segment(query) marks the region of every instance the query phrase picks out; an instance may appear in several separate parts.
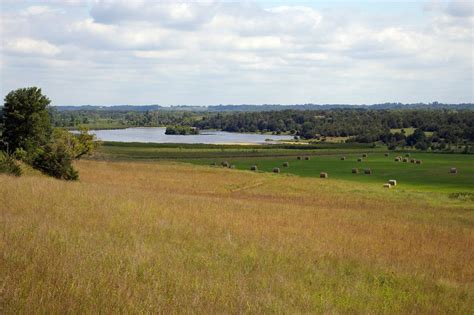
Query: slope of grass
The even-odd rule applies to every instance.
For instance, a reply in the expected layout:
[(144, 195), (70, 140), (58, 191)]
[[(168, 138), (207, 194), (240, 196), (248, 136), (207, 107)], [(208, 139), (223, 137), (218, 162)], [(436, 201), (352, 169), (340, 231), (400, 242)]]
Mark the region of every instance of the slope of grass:
[(474, 252), (474, 210), (472, 203), (430, 195), (428, 199), (439, 198), (436, 204), (426, 202), (420, 193), (384, 191), (363, 182), (354, 186), (351, 182), (249, 172), (173, 163), (129, 163), (85, 161), (76, 164), (82, 177), (80, 182), (64, 182), (38, 175), (28, 175), (18, 178), (0, 175), (0, 249), (1, 305), (2, 313), (109, 313), (113, 312), (132, 313), (150, 312), (181, 313), (316, 313), (447, 313), (470, 314), (474, 306)]

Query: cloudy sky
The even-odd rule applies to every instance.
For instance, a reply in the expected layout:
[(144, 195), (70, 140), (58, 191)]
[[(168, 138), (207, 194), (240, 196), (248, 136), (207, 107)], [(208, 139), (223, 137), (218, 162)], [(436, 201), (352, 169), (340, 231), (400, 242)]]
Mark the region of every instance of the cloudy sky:
[(367, 104), (389, 102), (474, 102), (473, 91), (474, 25), (473, 4), (468, 0), (440, 1), (243, 1), (239, 2), (217, 1), (195, 2), (128, 0), (106, 1), (91, 0), (49, 1), (1, 0), (1, 37), (0, 64), (2, 97), (12, 89), (28, 86), (39, 86), (52, 100), (54, 105), (96, 104), (160, 104), (165, 105), (188, 104), (251, 104), (340, 103)]

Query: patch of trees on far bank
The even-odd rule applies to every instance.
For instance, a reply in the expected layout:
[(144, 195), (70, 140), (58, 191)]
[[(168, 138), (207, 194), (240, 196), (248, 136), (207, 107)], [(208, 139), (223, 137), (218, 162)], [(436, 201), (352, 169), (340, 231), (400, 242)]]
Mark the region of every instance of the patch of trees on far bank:
[(174, 126), (170, 126), (166, 127), (165, 134), (170, 135), (195, 135), (199, 134), (199, 129), (198, 129), (194, 127), (186, 126), (181, 126), (178, 125)]
[[(270, 132), (275, 134), (288, 133), (304, 139), (319, 139), (323, 137), (349, 137), (348, 142), (371, 143), (381, 141), (390, 147), (418, 145), (419, 149), (437, 148), (447, 144), (457, 144), (466, 141), (470, 142), (474, 141), (474, 111), (468, 110), (455, 111), (451, 110), (356, 110), (344, 109), (342, 110), (305, 111), (296, 111), (292, 110), (271, 112), (216, 114), (205, 116), (200, 120), (195, 122), (194, 126), (203, 129), (219, 129), (231, 132)], [(403, 129), (416, 128), (415, 132), (411, 135), (406, 134)], [(392, 132), (393, 129), (400, 129), (400, 132)], [(425, 131), (431, 135), (426, 136)]]

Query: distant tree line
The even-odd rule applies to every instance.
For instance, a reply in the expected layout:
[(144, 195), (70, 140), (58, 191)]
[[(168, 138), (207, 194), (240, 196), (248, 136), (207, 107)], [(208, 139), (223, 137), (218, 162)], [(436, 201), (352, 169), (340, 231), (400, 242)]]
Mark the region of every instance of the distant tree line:
[[(347, 142), (369, 143), (382, 142), (392, 149), (406, 146), (424, 149), (443, 150), (453, 145), (474, 143), (474, 111), (469, 109), (386, 109), (344, 108), (313, 110), (295, 110), (291, 109), (274, 111), (248, 112), (203, 112), (159, 110), (151, 111), (138, 111), (108, 110), (103, 108), (99, 110), (92, 110), (64, 111), (50, 110), (50, 115), (54, 126), (60, 127), (75, 128), (82, 126), (113, 126), (136, 127), (169, 126), (169, 134), (179, 134), (178, 126), (194, 127), (200, 130), (205, 129), (216, 129), (231, 132), (253, 132), (279, 134), (283, 133), (290, 134), (302, 139), (324, 139), (328, 137), (345, 137)], [(403, 129), (415, 128), (414, 134)], [(190, 132), (182, 129), (185, 134)], [(399, 129), (396, 133), (393, 129)]]
[[(219, 129), (231, 132), (271, 132), (276, 134), (287, 133), (306, 139), (317, 139), (323, 137), (349, 137), (349, 141), (364, 143), (381, 141), (390, 146), (414, 146), (418, 144), (423, 149), (435, 143), (434, 147), (439, 143), (457, 144), (465, 141), (474, 142), (474, 111), (467, 110), (366, 110), (336, 109), (338, 110), (306, 111), (298, 111), (292, 110), (268, 112), (238, 113), (227, 114), (223, 113), (208, 115), (193, 124), (200, 129)], [(406, 128), (415, 128), (413, 135), (406, 135), (401, 129)], [(400, 129), (399, 132), (392, 132), (392, 129)], [(428, 132), (432, 135), (427, 137), (424, 132)]]
[(107, 110), (93, 111), (87, 110), (71, 111), (60, 111), (50, 108), (50, 113), (54, 126), (68, 128), (76, 128), (83, 125), (102, 126), (111, 125), (129, 127), (149, 127), (181, 125), (192, 125), (194, 120), (200, 115), (192, 112), (170, 111), (130, 111), (126, 112), (122, 111)]

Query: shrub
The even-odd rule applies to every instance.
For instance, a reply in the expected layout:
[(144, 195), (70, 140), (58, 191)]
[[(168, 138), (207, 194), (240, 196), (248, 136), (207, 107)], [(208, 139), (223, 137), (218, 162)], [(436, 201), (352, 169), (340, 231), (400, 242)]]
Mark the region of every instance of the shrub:
[(32, 165), (34, 168), (39, 170), (46, 174), (59, 179), (70, 180), (77, 180), (79, 176), (77, 171), (73, 168), (72, 163), (73, 159), (65, 146), (59, 145), (57, 143), (53, 143), (48, 145), (43, 149), (37, 152), (33, 160)]
[(20, 176), (22, 173), (22, 171), (18, 163), (13, 156), (4, 152), (0, 152), (0, 173), (4, 173), (16, 176)]

